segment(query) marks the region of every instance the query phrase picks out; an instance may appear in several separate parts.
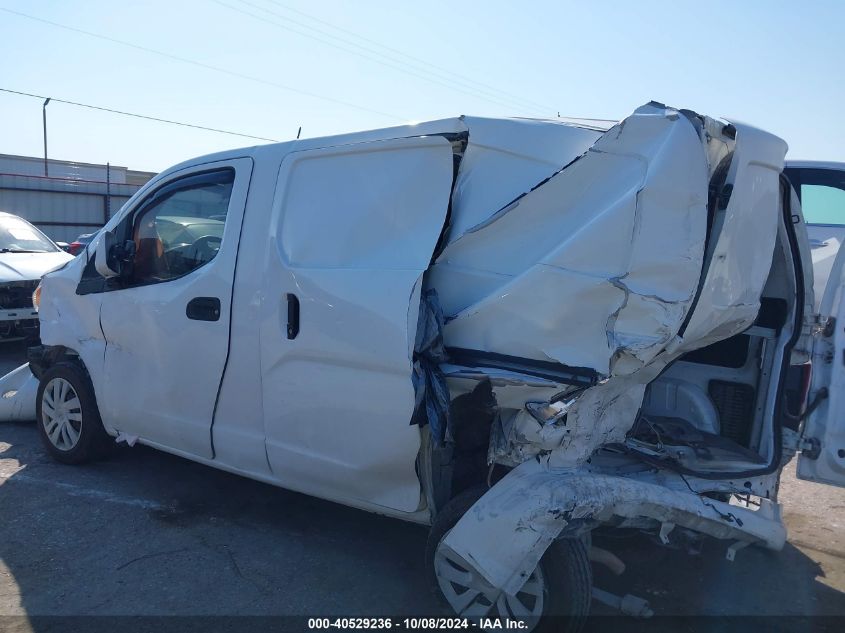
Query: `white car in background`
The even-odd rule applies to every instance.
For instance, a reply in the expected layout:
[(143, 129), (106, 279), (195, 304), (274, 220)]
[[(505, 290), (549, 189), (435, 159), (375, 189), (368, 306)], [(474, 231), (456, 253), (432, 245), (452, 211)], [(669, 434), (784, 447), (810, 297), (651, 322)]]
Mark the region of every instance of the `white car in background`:
[(73, 258), (54, 242), (26, 220), (10, 213), (0, 212), (0, 340), (5, 340), (28, 336), (36, 336), (38, 332), (38, 315), (33, 306), (32, 295), (43, 274), (53, 270)]
[(798, 194), (803, 212), (812, 251), (815, 296), (818, 304), (831, 271), (833, 263), (840, 246), (845, 240), (845, 163), (816, 161), (787, 161), (785, 173)]

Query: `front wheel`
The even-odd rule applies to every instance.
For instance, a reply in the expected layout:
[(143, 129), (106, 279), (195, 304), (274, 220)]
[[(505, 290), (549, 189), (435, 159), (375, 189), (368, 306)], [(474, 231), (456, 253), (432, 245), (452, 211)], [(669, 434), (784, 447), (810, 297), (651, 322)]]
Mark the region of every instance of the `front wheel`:
[(488, 617), (524, 621), (523, 632), (558, 631), (564, 633), (576, 633), (582, 629), (589, 613), (592, 594), (592, 571), (584, 541), (573, 539), (563, 539), (553, 542), (521, 590), (514, 597), (503, 593), (492, 599), (489, 585), (459, 557), (443, 544), (443, 540), (466, 511), (479, 499), (486, 489), (482, 487), (468, 490), (451, 500), (436, 517), (430, 532), (426, 549), (426, 562), (430, 585), (436, 596), (456, 613), (472, 617)]
[(111, 441), (102, 424), (90, 380), (85, 371), (78, 364), (62, 362), (50, 367), (41, 377), (37, 393), (36, 408), (39, 434), (46, 449), (54, 459), (63, 463), (76, 464), (92, 460), (104, 455)]

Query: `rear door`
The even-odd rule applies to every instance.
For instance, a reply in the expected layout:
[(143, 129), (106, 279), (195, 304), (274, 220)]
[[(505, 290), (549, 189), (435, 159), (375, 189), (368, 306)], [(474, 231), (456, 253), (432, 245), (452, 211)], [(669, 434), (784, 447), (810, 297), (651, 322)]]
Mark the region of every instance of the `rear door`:
[(816, 306), (821, 298), (835, 258), (841, 244), (845, 243), (845, 169), (836, 169), (832, 167), (812, 167), (790, 166), (784, 171), (795, 188), (800, 200), (812, 252)]
[(414, 465), (421, 440), (418, 428), (409, 425), (415, 402), (411, 368), (423, 272), (427, 270), (446, 218), (453, 177), (453, 156), (450, 142), (439, 135), (372, 142), (292, 153), (282, 160), (270, 232), (260, 328), (263, 401), (267, 455), (274, 474), (286, 487), (355, 505), (413, 511), (419, 506), (420, 488)]
[(101, 326), (106, 343), (103, 387), (97, 394), (102, 416), (109, 427), (160, 446), (208, 459), (212, 458), (211, 427), (217, 395), (228, 351), (230, 309), (235, 261), (252, 165), (250, 157), (198, 165), (172, 174), (138, 201), (114, 230), (121, 240), (133, 240), (136, 248), (132, 273), (128, 278), (104, 287), (101, 311)]
[(799, 478), (845, 487), (845, 281), (842, 274), (845, 263), (845, 249), (841, 248), (845, 229), (845, 199), (845, 171), (794, 168), (787, 171), (790, 179), (800, 193), (802, 210), (807, 223), (813, 254), (814, 280), (820, 327), (813, 344), (812, 375), (809, 394), (810, 410), (802, 429), (802, 450), (799, 456), (797, 472)]

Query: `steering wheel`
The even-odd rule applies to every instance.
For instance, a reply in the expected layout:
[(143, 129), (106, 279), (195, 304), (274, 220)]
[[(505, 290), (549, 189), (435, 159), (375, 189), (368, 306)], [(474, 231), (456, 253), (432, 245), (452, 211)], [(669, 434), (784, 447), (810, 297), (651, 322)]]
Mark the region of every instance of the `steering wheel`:
[(191, 250), (196, 251), (196, 259), (202, 259), (207, 261), (213, 258), (219, 250), (222, 239), (221, 237), (212, 235), (206, 235), (198, 238), (192, 243)]

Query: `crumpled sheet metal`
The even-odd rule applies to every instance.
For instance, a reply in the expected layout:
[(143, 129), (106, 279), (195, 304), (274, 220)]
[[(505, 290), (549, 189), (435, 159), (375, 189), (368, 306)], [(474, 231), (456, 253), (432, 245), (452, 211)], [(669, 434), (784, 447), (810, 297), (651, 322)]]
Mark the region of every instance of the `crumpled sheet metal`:
[[(581, 158), (529, 194), (498, 211), (477, 231), (468, 231), (448, 245), (437, 262), (441, 294), (450, 297), (448, 270), (457, 284), (475, 280), (476, 295), (464, 305), (454, 305), (443, 334), (447, 344), (595, 368), (607, 378), (583, 392), (564, 420), (544, 429), (528, 415), (515, 415), (502, 447), (491, 444), (494, 461), (519, 465), (477, 502), (443, 541), (494, 586), (512, 594), (518, 591), (554, 538), (578, 525), (577, 519), (604, 522), (615, 516), (633, 520), (645, 518), (678, 525), (719, 538), (734, 538), (779, 549), (786, 538), (776, 505), (763, 504), (757, 513), (701, 497), (681, 484), (670, 487), (630, 478), (584, 472), (584, 463), (597, 447), (623, 440), (636, 417), (646, 385), (679, 355), (734, 335), (753, 324), (768, 274), (779, 220), (778, 179), (787, 145), (780, 139), (738, 123), (729, 179), (734, 189), (714, 233), (712, 257), (704, 271), (707, 187), (714, 166), (705, 157), (722, 159), (727, 153), (699, 134), (685, 114), (649, 104), (608, 132)], [(605, 305), (604, 341), (596, 327), (596, 301)], [(682, 331), (702, 276), (704, 280), (692, 314)], [(721, 128), (708, 119), (703, 127), (711, 132)]]
[(732, 122), (736, 130), (736, 148), (731, 167), (732, 179), (735, 183), (724, 217), (724, 222), (719, 234), (696, 307), (683, 335), (682, 350), (695, 349), (738, 333), (750, 326), (756, 318), (760, 307), (760, 295), (770, 272), (772, 255), (778, 230), (780, 210), (779, 198), (780, 194), (779, 179), (788, 145), (782, 139), (742, 123)]
[[(503, 415), (492, 431), (489, 457), (490, 461), (510, 466), (516, 466), (528, 460), (535, 460), (555, 468), (573, 468), (585, 462), (600, 445), (624, 442), (642, 402), (647, 384), (658, 375), (666, 365), (658, 360), (635, 374), (611, 378), (583, 391), (565, 417), (555, 423), (542, 425), (521, 407)], [(500, 391), (495, 390), (497, 399)]]
[(39, 381), (32, 373), (27, 363), (8, 373), (0, 379), (0, 421), (28, 421), (36, 419), (36, 399)]
[(770, 549), (780, 550), (785, 543), (786, 532), (775, 506), (764, 511), (754, 511), (698, 496), (676, 486), (672, 488), (633, 478), (574, 471), (551, 470), (531, 460), (514, 469), (477, 502), (445, 537), (443, 543), (470, 564), (491, 584), (509, 594), (517, 594), (552, 541), (566, 529), (575, 533), (584, 522), (606, 521), (615, 516), (627, 519), (646, 518), (674, 524), (708, 534), (717, 538), (760, 542)]
[[(778, 220), (778, 177), (786, 147), (780, 139), (736, 122), (736, 144), (699, 136), (702, 127), (676, 110), (650, 103), (607, 132), (583, 157), (488, 219), (481, 228), (467, 232), (448, 245), (429, 275), (442, 297), (455, 297), (457, 286), (466, 289), (464, 302), (442, 301), (448, 317), (444, 337), (448, 346), (473, 348), (594, 369), (607, 378), (584, 392), (563, 422), (542, 430), (531, 416), (514, 415), (491, 456), (498, 462), (514, 464), (539, 455), (555, 466), (573, 467), (586, 460), (599, 445), (623, 441), (641, 404), (644, 388), (667, 364), (684, 353), (732, 336), (752, 324), (759, 309), (759, 298), (768, 273)], [(715, 165), (734, 147), (730, 178), (735, 185), (712, 249), (712, 261), (703, 273), (709, 178)], [(706, 118), (703, 128), (715, 135), (722, 125)], [(693, 314), (689, 315), (703, 274), (705, 278)]]
[[(472, 207), (476, 189), (455, 192), (450, 240), (429, 273), (429, 284), (438, 290), (447, 318), (444, 336), (447, 346), (475, 349), (593, 369), (603, 375), (633, 373), (661, 352), (677, 333), (695, 296), (701, 274), (707, 218), (706, 210), (709, 164), (696, 128), (678, 111), (649, 104), (600, 137), (582, 156), (541, 183), (500, 207), (488, 208), (487, 217), (462, 231), (461, 210)], [(462, 166), (458, 177), (470, 181), (471, 164)], [(468, 154), (474, 145), (473, 125), (470, 120)]]
[(586, 152), (603, 133), (572, 124), (522, 119), (505, 120), (463, 116), (462, 120), (470, 130), (470, 137), (454, 187), (452, 217), (448, 241), (453, 241), (469, 230), (489, 219), (491, 212), (500, 208), (558, 172), (562, 168)]

